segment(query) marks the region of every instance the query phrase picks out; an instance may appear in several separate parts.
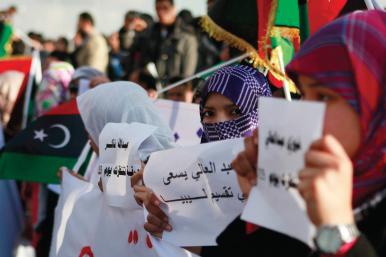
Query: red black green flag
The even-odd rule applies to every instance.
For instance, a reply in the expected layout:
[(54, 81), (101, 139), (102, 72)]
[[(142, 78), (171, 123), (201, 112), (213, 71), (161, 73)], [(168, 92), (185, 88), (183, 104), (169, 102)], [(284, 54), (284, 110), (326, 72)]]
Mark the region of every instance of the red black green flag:
[(6, 138), (13, 137), (16, 133), (20, 131), (22, 121), (24, 102), (25, 95), (27, 87), (28, 81), (30, 77), (31, 68), (33, 60), (33, 57), (29, 56), (23, 56), (21, 57), (15, 57), (0, 59), (0, 74), (11, 71), (15, 71), (23, 73), (24, 75), (23, 81), (21, 85), (13, 85), (19, 87), (18, 95), (13, 107), (10, 119), (6, 125), (5, 132)]
[[(288, 63), (292, 58), (294, 54), (299, 47), (302, 40), (301, 36), (306, 37), (308, 33), (308, 27), (307, 16), (304, 12), (307, 3), (306, 0), (243, 0), (243, 5), (237, 0), (217, 0), (209, 11), (208, 15), (204, 16), (201, 20), (202, 28), (211, 36), (219, 41), (223, 41), (233, 47), (250, 54), (250, 58), (255, 67), (261, 67), (269, 69), (269, 74), (273, 74), (270, 82), (281, 88), (281, 81), (287, 77), (279, 66), (278, 61), (278, 50), (280, 47), (284, 64)], [(290, 84), (291, 91), (296, 92), (295, 86)], [(274, 78), (276, 83), (272, 83)]]
[(11, 45), (13, 30), (12, 26), (8, 22), (0, 21), (0, 58), (5, 56), (9, 55), (12, 49)]
[(59, 181), (56, 174), (59, 167), (63, 166), (72, 167), (75, 163), (83, 148), (87, 142), (87, 134), (77, 108), (76, 100), (72, 100), (51, 110), (51, 111), (29, 124), (27, 128), (23, 130), (10, 141), (6, 145), (1, 154), (0, 159), (0, 179), (12, 179), (26, 181), (48, 183), (58, 183)]

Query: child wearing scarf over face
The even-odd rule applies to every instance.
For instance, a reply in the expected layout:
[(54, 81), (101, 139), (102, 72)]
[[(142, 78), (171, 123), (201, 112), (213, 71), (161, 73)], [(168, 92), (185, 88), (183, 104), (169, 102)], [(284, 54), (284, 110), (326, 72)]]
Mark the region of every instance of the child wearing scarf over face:
[[(305, 156), (305, 167), (299, 173), (300, 182), (298, 189), (306, 204), (308, 216), (317, 228), (315, 240), (318, 251), (314, 256), (386, 256), (386, 110), (385, 72), (386, 68), (386, 13), (381, 11), (369, 11), (365, 12), (356, 12), (341, 18), (326, 26), (305, 42), (300, 51), (287, 68), (288, 73), (298, 84), (305, 100), (326, 102), (324, 136), (313, 143)], [(250, 183), (241, 185), (246, 189), (256, 181), (257, 133), (256, 135), (245, 140), (246, 150), (240, 153), (232, 164), (241, 179)], [(294, 256), (289, 251), (287, 256)]]
[(202, 139), (203, 143), (248, 136), (252, 135), (253, 130), (257, 128), (258, 124), (258, 100), (259, 96), (272, 96), (267, 80), (260, 72), (250, 67), (243, 65), (236, 65), (222, 68), (208, 78), (202, 91), (200, 106), (200, 114), (204, 132)]
[[(202, 91), (200, 106), (200, 114), (204, 132), (202, 138), (202, 143), (250, 136), (258, 126), (258, 100), (260, 96), (272, 96), (269, 85), (264, 75), (251, 67), (244, 65), (235, 65), (221, 68), (208, 78)], [(251, 242), (257, 237), (261, 240), (267, 240), (271, 242), (278, 239), (284, 241), (286, 246), (279, 249), (282, 253), (288, 252), (288, 248), (296, 252), (308, 252), (308, 248), (302, 244), (290, 238), (268, 230), (260, 228), (256, 230), (255, 226), (245, 223), (238, 218), (226, 228), (226, 230), (217, 238), (218, 246), (214, 247), (203, 247), (197, 251), (203, 256), (234, 256), (235, 251), (240, 256), (253, 256), (255, 247)], [(156, 197), (150, 190), (143, 187), (136, 186), (135, 188), (137, 201), (143, 204), (149, 212), (145, 228), (154, 235), (161, 236), (164, 230), (169, 231), (173, 228), (166, 222), (167, 217), (160, 209)], [(270, 256), (270, 251), (260, 256)]]

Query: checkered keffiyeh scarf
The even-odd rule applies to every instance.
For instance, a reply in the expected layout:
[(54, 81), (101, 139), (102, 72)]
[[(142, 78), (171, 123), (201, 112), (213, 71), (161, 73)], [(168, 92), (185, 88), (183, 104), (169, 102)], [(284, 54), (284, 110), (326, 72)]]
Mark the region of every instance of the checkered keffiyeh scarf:
[(235, 65), (222, 68), (215, 72), (206, 82), (202, 94), (202, 99), (200, 105), (201, 121), (203, 118), (203, 112), (206, 100), (211, 93), (218, 93), (223, 95), (231, 100), (240, 108), (242, 115), (236, 119), (224, 122), (208, 124), (210, 123), (203, 123), (204, 132), (202, 142), (208, 142), (241, 137), (249, 136), (258, 125), (258, 100), (259, 96), (272, 96), (268, 83), (264, 75), (251, 67), (243, 65)]

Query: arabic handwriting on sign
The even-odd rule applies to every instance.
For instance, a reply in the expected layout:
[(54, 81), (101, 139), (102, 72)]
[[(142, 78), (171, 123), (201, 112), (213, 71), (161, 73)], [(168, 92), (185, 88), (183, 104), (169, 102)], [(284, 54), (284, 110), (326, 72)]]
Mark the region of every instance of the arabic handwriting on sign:
[(116, 148), (116, 140), (114, 139), (112, 139), (111, 143), (107, 143), (105, 147), (105, 151), (106, 150), (110, 148), (111, 149)]
[(163, 180), (164, 185), (168, 185), (170, 184), (172, 179), (180, 178), (184, 178), (186, 181), (188, 178), (187, 171), (183, 172), (182, 172), (178, 174), (177, 173), (175, 174), (172, 172), (170, 172), (168, 177), (167, 177), (166, 182), (164, 177)]
[(140, 169), (135, 170), (133, 166), (132, 165), (130, 169), (128, 165), (127, 166), (123, 166), (120, 165), (116, 166), (106, 166), (103, 171), (103, 167), (101, 165), (99, 168), (99, 174), (102, 174), (102, 170), (105, 177), (109, 177), (113, 174), (117, 176), (117, 177), (122, 176), (133, 176), (137, 171), (138, 173)]
[(220, 198), (232, 198), (233, 196), (233, 192), (231, 191), (231, 187), (224, 186), (223, 188), (224, 192), (220, 194), (221, 193), (214, 192), (216, 193), (212, 193), (212, 199), (213, 199), (218, 202)]
[(295, 152), (301, 149), (300, 139), (299, 141), (299, 139), (295, 139), (291, 137), (290, 137), (288, 141), (287, 146), (288, 151), (293, 152)]
[(203, 175), (203, 172), (202, 171), (198, 171), (198, 173), (197, 171), (195, 176), (193, 171), (192, 176), (192, 178), (197, 181), (198, 181), (202, 173)]
[(210, 161), (209, 164), (209, 169), (208, 166), (204, 166), (202, 163), (198, 163), (199, 169), (198, 171), (194, 173), (193, 171), (192, 176), (192, 178), (197, 181), (198, 181), (201, 175), (204, 174), (209, 174), (216, 173), (216, 167), (215, 163)]
[(245, 194), (240, 194), (239, 192), (238, 196), (238, 200), (242, 202), (244, 202), (247, 198)]
[(110, 149), (114, 149), (116, 148), (123, 149), (127, 150), (129, 146), (129, 142), (125, 142), (122, 138), (117, 139), (119, 140), (113, 139), (112, 138), (111, 143), (107, 143), (105, 147), (105, 150)]
[(281, 186), (288, 190), (291, 188), (297, 188), (299, 181), (297, 177), (293, 177), (293, 175), (291, 174), (282, 174), (282, 176), (280, 176), (274, 173), (271, 173), (269, 177), (269, 184), (272, 186), (277, 188)]
[(122, 141), (124, 140), (120, 138), (118, 141), (118, 148), (124, 149), (127, 150), (128, 148), (129, 142), (124, 143), (126, 142)]
[(296, 138), (290, 137), (286, 141), (285, 137), (281, 136), (275, 131), (276, 132), (269, 131), (268, 134), (268, 136), (265, 141), (266, 149), (270, 144), (279, 146), (279, 147), (283, 148), (285, 147), (290, 153), (294, 153), (300, 150), (301, 150), (301, 143), (300, 139)]
[(223, 163), (223, 168), (220, 170), (223, 172), (227, 172), (228, 176), (229, 174), (229, 173), (233, 168), (232, 169), (231, 164), (225, 165), (227, 164)]
[(268, 134), (268, 136), (265, 142), (266, 146), (269, 146), (271, 144), (277, 145), (283, 147), (284, 145), (284, 137), (280, 137), (280, 135), (276, 132), (269, 131)]
[(286, 174), (284, 174), (283, 173), (281, 183), (282, 181), (282, 186), (287, 190), (291, 188), (295, 188), (296, 189), (299, 183), (299, 181), (297, 177), (293, 177), (290, 173), (290, 175)]
[(110, 167), (105, 167), (104, 172), (104, 176), (110, 177), (112, 172), (112, 167), (108, 166)]
[(137, 171), (138, 173), (140, 169), (138, 169), (135, 171), (133, 166), (131, 166), (131, 170), (127, 169), (127, 176), (133, 176)]
[[(199, 196), (192, 197), (189, 195), (181, 195), (180, 198), (166, 200), (161, 194), (160, 197), (163, 201), (167, 203), (174, 202), (180, 202), (183, 204), (189, 204), (196, 200), (207, 199), (209, 198), (204, 188), (202, 188), (202, 190), (204, 194)], [(234, 195), (231, 188), (232, 187), (226, 186), (223, 187), (223, 192), (213, 192), (210, 197), (211, 200), (217, 202), (221, 199), (233, 198), (235, 196)], [(240, 196), (238, 197), (240, 201), (244, 201), (246, 199), (244, 198), (240, 198)]]
[(207, 199), (208, 197), (206, 192), (205, 189), (202, 189), (204, 195), (200, 196), (192, 197), (189, 195), (182, 195), (180, 198), (168, 200), (164, 199), (164, 198), (161, 194), (160, 197), (163, 201), (167, 203), (174, 202), (181, 202), (182, 204), (191, 203), (192, 203), (193, 200)]
[(198, 163), (199, 168), (201, 169), (202, 173), (206, 174), (210, 173), (214, 173), (216, 172), (216, 168), (215, 163), (210, 161), (209, 164), (210, 168), (207, 167), (209, 166), (205, 166), (201, 163)]

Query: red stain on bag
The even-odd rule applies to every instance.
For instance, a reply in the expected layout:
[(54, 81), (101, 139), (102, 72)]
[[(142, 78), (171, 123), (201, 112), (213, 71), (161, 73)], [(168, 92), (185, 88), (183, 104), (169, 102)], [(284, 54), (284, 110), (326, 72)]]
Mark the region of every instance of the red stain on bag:
[(79, 257), (83, 257), (87, 256), (90, 257), (94, 257), (94, 255), (92, 251), (90, 246), (87, 246), (82, 248), (80, 253), (79, 256)]
[(134, 244), (137, 244), (138, 242), (138, 234), (137, 230), (134, 230), (133, 234), (133, 238)]
[(133, 234), (131, 230), (130, 231), (128, 238), (128, 243), (131, 244), (133, 240)]
[(146, 243), (148, 248), (151, 249), (153, 246), (150, 238), (148, 234), (146, 237)]

